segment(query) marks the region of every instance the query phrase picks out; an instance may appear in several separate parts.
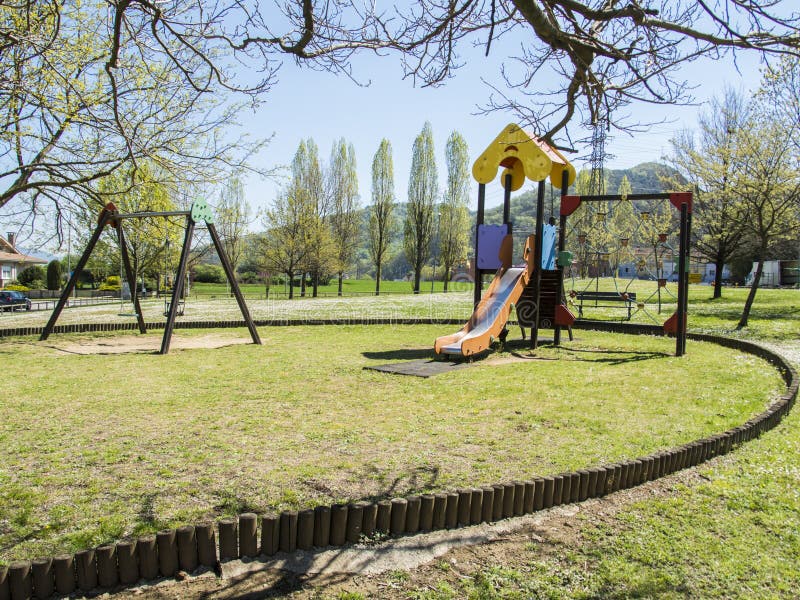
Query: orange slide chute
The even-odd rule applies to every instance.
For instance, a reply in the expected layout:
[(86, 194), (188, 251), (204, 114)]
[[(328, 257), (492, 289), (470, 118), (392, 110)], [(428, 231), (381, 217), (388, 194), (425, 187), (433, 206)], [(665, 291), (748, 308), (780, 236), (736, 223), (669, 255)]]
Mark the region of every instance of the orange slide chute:
[(503, 264), (498, 270), (490, 286), (469, 320), (459, 332), (436, 339), (434, 349), (437, 354), (469, 356), (485, 351), (504, 328), (509, 318), (511, 306), (518, 301), (529, 281), (534, 269), (534, 236), (529, 236), (526, 242), (524, 254), (526, 261), (525, 266), (511, 267), (510, 263), (511, 247), (511, 236), (507, 235), (501, 247), (500, 256)]

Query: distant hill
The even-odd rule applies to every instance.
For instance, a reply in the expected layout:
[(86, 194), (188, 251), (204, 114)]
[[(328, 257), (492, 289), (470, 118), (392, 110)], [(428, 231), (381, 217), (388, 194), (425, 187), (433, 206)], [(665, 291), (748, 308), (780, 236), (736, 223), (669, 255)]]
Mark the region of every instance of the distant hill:
[[(606, 194), (617, 194), (620, 183), (626, 175), (632, 187), (632, 193), (659, 193), (667, 190), (661, 182), (664, 177), (676, 177), (676, 172), (669, 166), (655, 162), (645, 162), (628, 169), (606, 169)], [(512, 197), (511, 220), (515, 226), (531, 230), (535, 222), (536, 192), (531, 190)], [(548, 183), (545, 199), (545, 218), (550, 216), (551, 201), (557, 212), (559, 201), (559, 190), (552, 190)], [(502, 206), (497, 206), (486, 210), (484, 220), (488, 223), (502, 223)]]
[(629, 169), (611, 170), (607, 170), (606, 174), (607, 184), (606, 193), (612, 194), (616, 194), (623, 176), (627, 175), (628, 179), (631, 184), (633, 193), (656, 193), (666, 191), (662, 185), (660, 177), (666, 177), (673, 176), (677, 173), (670, 167), (661, 163), (653, 162), (645, 162), (637, 165)]

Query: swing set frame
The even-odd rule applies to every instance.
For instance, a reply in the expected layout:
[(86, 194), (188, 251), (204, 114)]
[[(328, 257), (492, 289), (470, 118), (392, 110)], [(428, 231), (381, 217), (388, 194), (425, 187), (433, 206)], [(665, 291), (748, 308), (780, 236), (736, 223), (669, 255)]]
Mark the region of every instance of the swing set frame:
[(676, 356), (683, 356), (686, 350), (688, 301), (688, 266), (692, 215), (693, 195), (690, 191), (679, 193), (631, 194), (624, 195), (569, 195), (563, 194), (561, 198), (558, 248), (560, 252), (565, 250), (567, 217), (574, 213), (583, 202), (594, 202), (654, 200), (668, 200), (671, 206), (679, 211), (680, 217), (677, 311), (662, 325), (665, 332), (676, 336)]
[(135, 286), (132, 269), (122, 222), (129, 219), (185, 217), (185, 235), (169, 308), (165, 314), (167, 318), (159, 354), (168, 354), (179, 306), (183, 292), (190, 248), (195, 226), (202, 219), (210, 235), (254, 344), (262, 345), (262, 343), (239, 286), (232, 265), (214, 225), (211, 212), (204, 201), (196, 201), (189, 210), (172, 211), (121, 213), (113, 203), (109, 202), (101, 209), (96, 227), (55, 307), (40, 337), (40, 341), (46, 340), (52, 332), (60, 315), (77, 283), (79, 277), (90, 257), (106, 226), (116, 229), (123, 264), (128, 282), (133, 284), (131, 295), (136, 315), (139, 332), (143, 334), (147, 332)]

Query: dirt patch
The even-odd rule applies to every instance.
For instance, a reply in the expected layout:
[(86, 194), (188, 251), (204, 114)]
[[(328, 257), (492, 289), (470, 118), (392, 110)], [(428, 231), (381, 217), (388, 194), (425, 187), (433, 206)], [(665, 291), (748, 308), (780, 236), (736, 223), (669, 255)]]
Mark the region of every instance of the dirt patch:
[[(66, 342), (47, 343), (46, 345), (60, 351), (73, 354), (89, 355), (135, 353), (153, 353), (159, 351), (162, 343), (163, 333), (157, 334), (129, 335), (121, 335), (100, 339), (89, 339)], [(216, 334), (182, 336), (178, 333), (174, 333), (170, 345), (170, 350), (211, 349), (234, 345), (252, 343), (251, 338), (236, 338), (224, 335)]]

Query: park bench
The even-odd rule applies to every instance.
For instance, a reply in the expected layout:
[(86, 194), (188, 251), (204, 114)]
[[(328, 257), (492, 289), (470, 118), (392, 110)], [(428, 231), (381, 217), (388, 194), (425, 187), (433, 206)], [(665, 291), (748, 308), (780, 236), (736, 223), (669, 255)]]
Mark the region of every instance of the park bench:
[(630, 320), (633, 308), (636, 304), (636, 292), (611, 292), (589, 291), (580, 291), (575, 294), (575, 300), (578, 304), (579, 317), (583, 317), (583, 312), (584, 302), (587, 306), (592, 302), (591, 307), (604, 308), (618, 308), (622, 306), (627, 309), (627, 320)]

